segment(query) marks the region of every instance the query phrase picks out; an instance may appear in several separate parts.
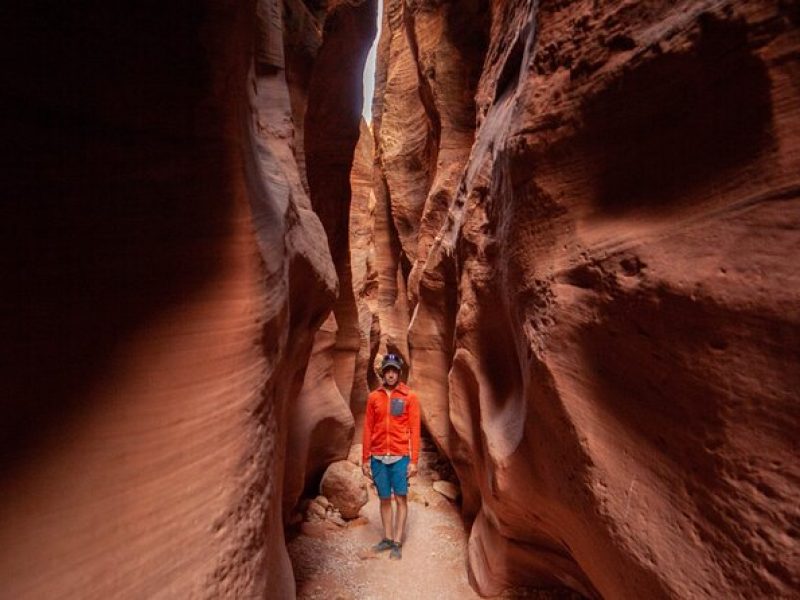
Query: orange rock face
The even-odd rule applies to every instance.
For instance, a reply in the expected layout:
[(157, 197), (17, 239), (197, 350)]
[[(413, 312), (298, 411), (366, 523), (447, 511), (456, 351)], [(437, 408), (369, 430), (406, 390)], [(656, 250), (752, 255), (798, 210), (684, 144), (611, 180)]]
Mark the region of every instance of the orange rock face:
[[(376, 268), (375, 222), (376, 199), (373, 190), (374, 161), (373, 134), (366, 122), (362, 120), (358, 143), (355, 150), (351, 172), (351, 183), (352, 195), (349, 222), (350, 232), (350, 252), (353, 293), (358, 315), (359, 346), (355, 367), (355, 378), (351, 399), (351, 409), (357, 417), (363, 414), (368, 393), (377, 384), (372, 366), (379, 342), (377, 305), (378, 275)], [(373, 323), (377, 329), (373, 333)]]
[[(293, 57), (286, 78), (290, 84), (293, 119), (303, 130), (302, 149), (296, 138), (293, 148), (296, 162), (305, 166), (300, 172), (310, 194), (299, 193), (313, 205), (326, 233), (318, 240), (330, 248), (339, 281), (338, 296), (331, 314), (316, 336), (300, 394), (289, 408), (289, 430), (284, 489), (284, 521), (288, 519), (303, 490), (311, 492), (318, 486), (325, 467), (333, 461), (346, 458), (353, 435), (355, 423), (349, 406), (365, 394), (363, 376), (356, 378), (365, 370), (357, 361), (362, 344), (349, 257), (349, 228), (351, 197), (350, 172), (354, 169), (354, 150), (359, 136), (360, 116), (361, 77), (369, 43), (374, 34), (375, 7), (372, 2), (335, 2), (313, 15), (303, 2), (296, 1), (285, 5), (284, 23)], [(309, 279), (305, 284), (311, 302), (317, 283)], [(332, 77), (336, 78), (339, 93), (331, 94)]]
[(420, 391), (426, 425), (459, 472), (465, 514), (473, 523), (469, 558), (473, 581), (482, 593), (494, 593), (511, 584), (560, 584), (594, 597), (788, 597), (798, 588), (797, 483), (800, 479), (796, 458), (800, 280), (792, 258), (800, 248), (800, 112), (797, 9), (779, 2), (578, 2), (386, 3), (375, 100), (376, 198), (390, 208), (388, 223), (376, 212), (374, 238), (389, 237), (396, 250), (382, 261), (403, 278), (379, 277), (378, 298), (407, 289), (409, 311), (392, 318), (407, 325), (412, 385)]
[[(337, 327), (331, 324), (315, 335), (333, 307), (339, 284), (322, 220), (311, 210), (302, 125), (316, 57), (326, 38), (318, 26), (325, 13), (312, 14), (300, 3), (261, 0), (249, 3), (200, 2), (159, 8), (110, 5), (90, 10), (20, 4), (6, 12), (2, 42), (5, 69), (3, 131), (14, 142), (1, 240), (4, 278), (0, 498), (0, 575), (4, 596), (16, 598), (218, 597), (293, 597), (294, 583), (283, 540), (282, 500), (291, 485), (296, 494), (329, 454), (346, 457), (352, 431), (347, 378), (336, 380), (333, 356)], [(327, 393), (311, 412), (296, 413), (313, 345), (312, 373)], [(359, 100), (343, 90), (342, 96), (357, 106)], [(366, 34), (350, 44), (370, 44)], [(302, 448), (287, 461), (287, 448)], [(356, 48), (352, 68), (360, 73)], [(371, 11), (368, 3), (352, 10)]]

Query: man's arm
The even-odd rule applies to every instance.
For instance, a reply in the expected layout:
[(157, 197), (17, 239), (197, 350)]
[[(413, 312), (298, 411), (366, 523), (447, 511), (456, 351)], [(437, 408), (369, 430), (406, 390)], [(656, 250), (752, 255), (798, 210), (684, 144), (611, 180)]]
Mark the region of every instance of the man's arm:
[(411, 454), (410, 461), (414, 468), (415, 473), (418, 461), (420, 448), (420, 408), (419, 401), (416, 395), (412, 394), (409, 399), (409, 418)]
[(369, 461), (370, 453), (370, 444), (372, 437), (373, 418), (372, 403), (369, 397), (367, 400), (363, 430), (362, 441), (362, 471), (365, 476), (370, 476), (370, 471)]

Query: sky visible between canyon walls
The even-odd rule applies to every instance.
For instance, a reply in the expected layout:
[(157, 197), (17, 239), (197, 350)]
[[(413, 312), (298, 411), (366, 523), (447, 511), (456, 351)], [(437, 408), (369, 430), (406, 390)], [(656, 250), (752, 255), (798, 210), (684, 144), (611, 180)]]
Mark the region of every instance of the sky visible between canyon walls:
[(374, 91), (377, 44), (381, 33), (381, 29), (383, 6), (383, 0), (378, 0), (377, 21), (376, 35), (373, 41), (368, 54), (363, 75), (363, 95), (364, 99), (362, 111), (362, 114), (367, 123), (371, 125), (372, 117), (372, 102)]

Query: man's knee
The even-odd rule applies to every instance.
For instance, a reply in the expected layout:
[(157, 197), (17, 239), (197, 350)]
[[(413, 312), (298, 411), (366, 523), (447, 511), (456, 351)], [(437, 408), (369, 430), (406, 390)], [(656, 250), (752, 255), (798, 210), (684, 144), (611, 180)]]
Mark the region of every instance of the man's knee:
[(395, 497), (398, 503), (399, 504), (405, 506), (407, 502), (407, 495), (400, 495), (396, 494)]
[(391, 496), (389, 496), (385, 498), (379, 497), (380, 503), (385, 506), (387, 505), (391, 506), (391, 500), (392, 500)]

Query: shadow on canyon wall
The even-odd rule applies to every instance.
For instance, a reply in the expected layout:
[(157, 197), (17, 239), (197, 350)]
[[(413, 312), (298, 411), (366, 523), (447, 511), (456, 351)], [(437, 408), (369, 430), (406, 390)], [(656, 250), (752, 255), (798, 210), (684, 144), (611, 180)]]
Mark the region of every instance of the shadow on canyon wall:
[(230, 195), (226, 174), (229, 168), (222, 113), (208, 99), (213, 82), (199, 25), (207, 16), (204, 4), (179, 2), (166, 7), (148, 3), (126, 8), (107, 3), (93, 3), (85, 11), (64, 5), (17, 4), (7, 9), (0, 30), (4, 74), (2, 124), (6, 144), (0, 256), (3, 274), (3, 398), (0, 416), (0, 470), (17, 465), (29, 445), (46, 441), (48, 428), (91, 409), (84, 400), (119, 344), (144, 323), (190, 296), (214, 275), (230, 216), (230, 205), (219, 200)]

